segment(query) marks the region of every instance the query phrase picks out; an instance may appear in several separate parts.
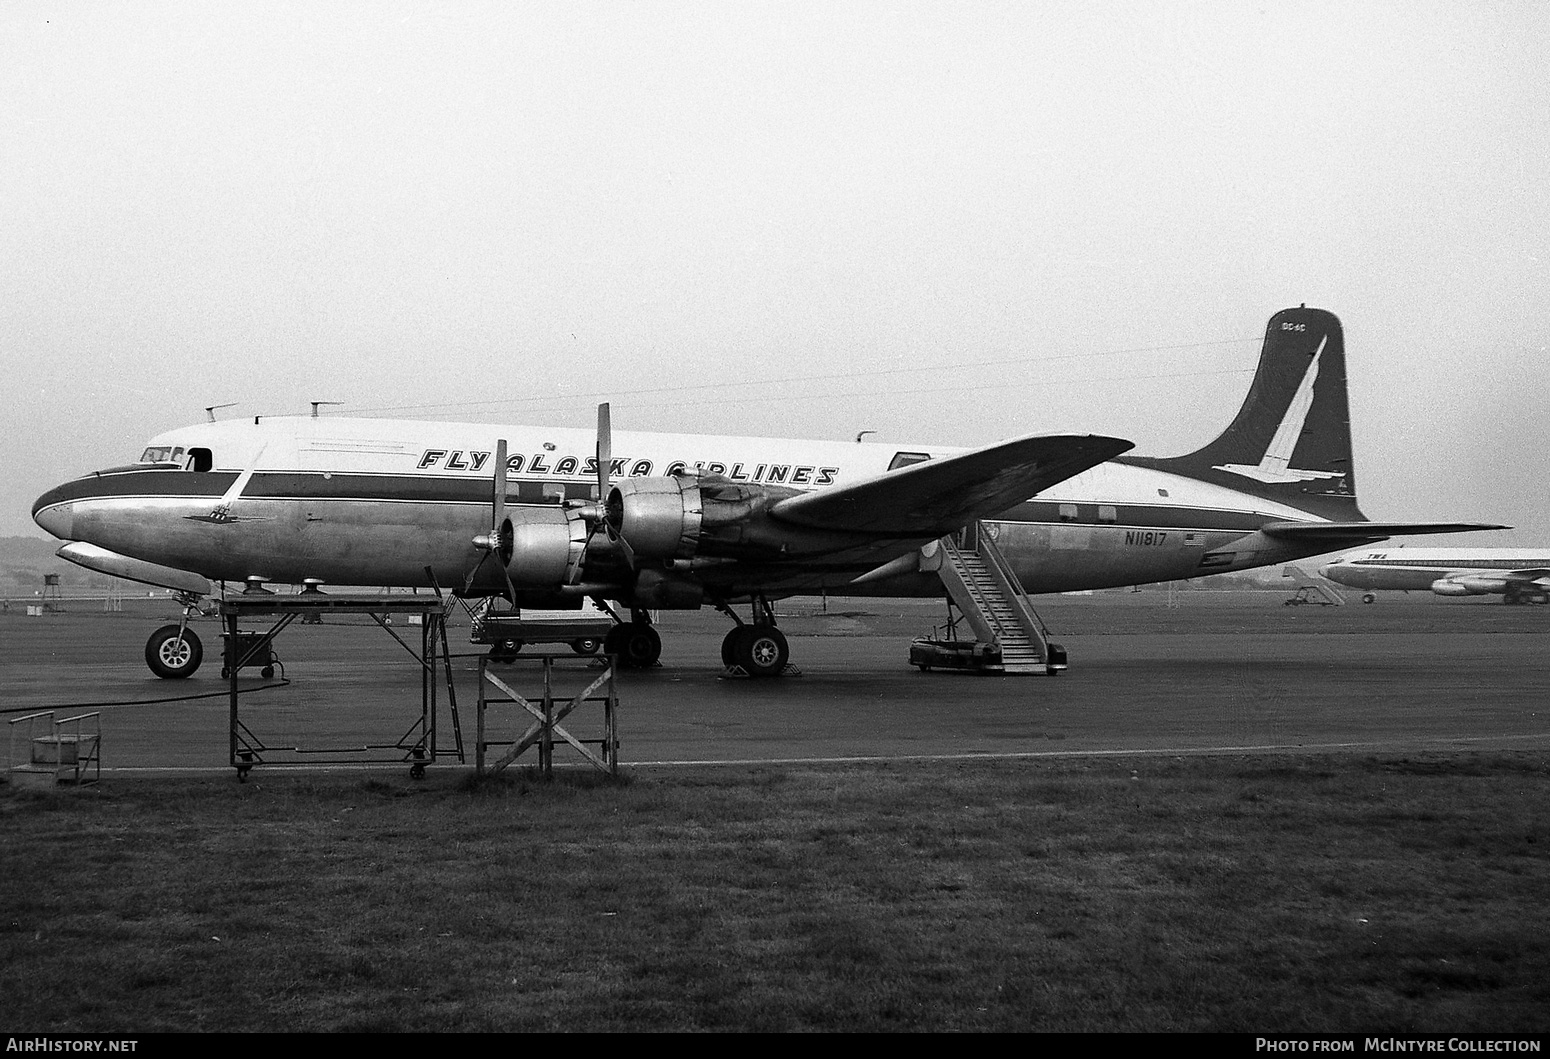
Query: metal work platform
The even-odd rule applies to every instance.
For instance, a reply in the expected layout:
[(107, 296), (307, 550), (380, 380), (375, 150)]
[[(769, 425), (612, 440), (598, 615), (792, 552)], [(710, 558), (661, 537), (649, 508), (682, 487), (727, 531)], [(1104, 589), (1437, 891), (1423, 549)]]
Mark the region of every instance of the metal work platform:
[[(280, 762), (336, 763), (375, 762), (410, 764), (412, 777), (421, 778), (427, 766), (442, 757), (454, 756), (461, 764), (464, 755), (446, 627), (447, 604), (441, 597), (401, 595), (335, 595), (313, 590), (293, 595), (251, 593), (223, 598), (218, 609), (225, 627), (223, 669), (230, 688), (230, 762), (242, 781), (256, 765)], [(279, 663), (272, 646), (275, 637), (300, 617), (304, 625), (318, 624), (324, 615), (367, 615), (413, 657), (421, 672), (421, 714), (395, 743), (316, 748), (269, 746), (240, 719), (238, 679), (242, 667), (262, 666), (267, 670)], [(393, 614), (417, 615), (420, 620), (420, 644), (417, 650), (395, 631), (385, 616)], [(454, 745), (445, 749), (438, 744), (439, 687), (444, 682), (453, 727)], [(267, 631), (242, 631), (240, 621), (275, 618)]]
[(8, 772), (11, 782), (19, 786), (68, 783), (78, 785), (92, 784), (100, 780), (101, 758), (100, 711), (56, 720), (53, 711), (45, 711), (9, 720)]
[[(480, 658), (476, 735), (476, 774), (500, 772), (528, 750), (537, 747), (538, 769), (547, 777), (552, 773), (553, 754), (557, 739), (572, 746), (594, 767), (610, 775), (617, 775), (619, 742), (617, 731), (616, 655), (596, 657), (579, 676), (595, 675), (589, 684), (575, 695), (555, 694), (556, 660), (578, 662), (574, 657), (546, 653), (527, 655), (502, 665), (529, 670), (523, 674), (523, 681), (531, 676), (531, 664), (540, 663), (542, 672), (542, 688), (525, 697), (493, 672), (490, 658)], [(486, 712), (490, 704), (519, 706), (532, 720), (524, 732), (510, 742), (489, 739)], [(602, 704), (602, 730), (596, 738), (580, 738), (559, 723), (588, 702)], [(486, 749), (505, 746), (503, 754), (486, 766)], [(588, 747), (589, 743), (598, 747), (596, 753)], [(490, 688), (498, 689), (500, 694), (490, 694)], [(595, 671), (602, 664), (601, 674)]]

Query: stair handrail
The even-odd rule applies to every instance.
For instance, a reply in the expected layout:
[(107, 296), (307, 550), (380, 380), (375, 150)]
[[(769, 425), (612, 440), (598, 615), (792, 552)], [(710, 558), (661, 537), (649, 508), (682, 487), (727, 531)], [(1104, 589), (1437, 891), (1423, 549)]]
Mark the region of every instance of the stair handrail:
[(1032, 604), (1031, 599), (1021, 585), (1006, 559), (990, 535), (984, 532), (982, 524), (979, 537), (980, 545), (979, 553), (987, 562), (987, 567), (1001, 589), (1018, 604), (1018, 610), (1031, 622), (1039, 636), (1047, 642), (1049, 635), (1048, 630)]
[[(966, 554), (949, 536), (940, 540), (952, 562), (945, 565), (943, 569), (950, 569), (954, 579), (975, 605), (975, 613), (998, 645), (1004, 630), (1000, 618), (989, 608), (989, 602), (980, 586), (965, 576)], [(960, 607), (967, 619), (974, 624), (974, 615)]]

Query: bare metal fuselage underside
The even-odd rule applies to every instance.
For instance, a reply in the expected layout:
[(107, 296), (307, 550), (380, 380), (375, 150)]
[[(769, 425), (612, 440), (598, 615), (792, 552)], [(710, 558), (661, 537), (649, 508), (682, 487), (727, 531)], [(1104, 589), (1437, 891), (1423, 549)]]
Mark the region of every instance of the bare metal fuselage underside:
[[(67, 539), (91, 542), (112, 552), (203, 575), (213, 581), (296, 583), (462, 588), (470, 571), (480, 568), (472, 592), (504, 592), (507, 579), (470, 540), (490, 514), (485, 485), (469, 480), (304, 473), (257, 473), (228, 514), (214, 509), (237, 475), (166, 469), (108, 473), (77, 480), (49, 511), (52, 531)], [(1179, 479), (1136, 468), (1105, 469), (1104, 505), (1079, 495), (1083, 482), (1018, 506), (985, 524), (1028, 592), (1043, 593), (1164, 581), (1277, 563), (1317, 553), (1318, 546), (1271, 540), (1255, 527), (1287, 512), (1251, 510), (1206, 495), (1186, 504), (1124, 503), (1124, 495), (1157, 495), (1156, 487), (1124, 479), (1166, 477), (1175, 497), (1182, 490)], [(735, 559), (685, 559), (664, 564), (679, 575), (694, 577), (713, 601), (825, 591), (833, 595), (930, 597), (942, 594), (931, 541), (789, 529), (787, 546), (772, 554)], [(508, 513), (517, 527), (571, 537), (579, 555), (586, 530), (557, 503), (513, 504)], [(601, 538), (588, 548), (586, 567), (574, 578), (576, 593), (614, 584), (622, 600), (630, 595), (619, 556)], [(526, 603), (551, 602), (566, 594), (551, 570), (525, 570), (520, 548), (509, 570), (519, 595)], [(883, 579), (853, 585), (856, 577), (909, 553), (919, 553), (919, 562)]]

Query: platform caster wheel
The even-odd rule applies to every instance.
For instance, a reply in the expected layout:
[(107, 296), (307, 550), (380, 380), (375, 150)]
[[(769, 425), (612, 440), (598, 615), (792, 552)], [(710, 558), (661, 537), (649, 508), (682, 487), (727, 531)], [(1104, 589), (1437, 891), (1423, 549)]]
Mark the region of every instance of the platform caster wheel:
[(412, 779), (419, 780), (424, 778), (426, 770), (426, 765), (417, 763), (411, 766), (410, 775)]
[(275, 670), (273, 666), (265, 666), (261, 671), (262, 678), (266, 680), (270, 679), (275, 675)]

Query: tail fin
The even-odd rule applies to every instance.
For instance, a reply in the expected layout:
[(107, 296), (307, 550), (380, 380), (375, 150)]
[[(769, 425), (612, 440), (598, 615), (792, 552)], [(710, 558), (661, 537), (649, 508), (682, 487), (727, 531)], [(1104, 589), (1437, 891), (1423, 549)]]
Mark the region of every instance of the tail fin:
[(1269, 320), (1259, 365), (1247, 397), (1233, 421), (1219, 437), (1194, 453), (1170, 458), (1119, 456), (1117, 462), (1157, 469), (1286, 503), (1326, 519), (1364, 521), (1356, 502), (1356, 482), (1352, 464), (1343, 333), (1338, 318), (1328, 312), (1303, 306), (1279, 312)]

